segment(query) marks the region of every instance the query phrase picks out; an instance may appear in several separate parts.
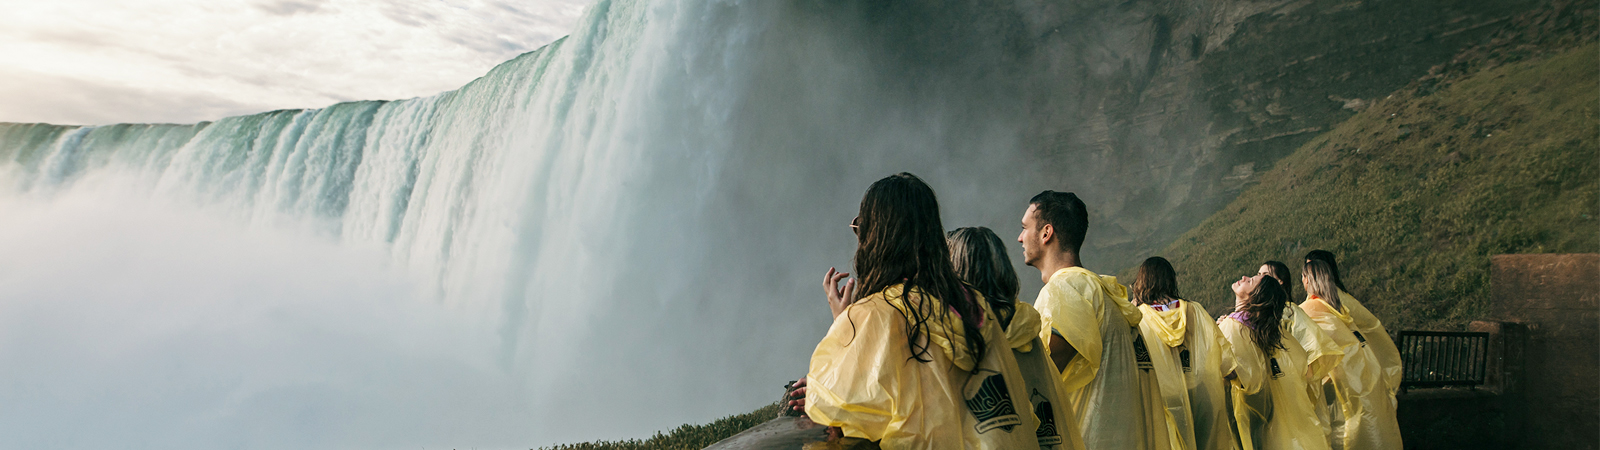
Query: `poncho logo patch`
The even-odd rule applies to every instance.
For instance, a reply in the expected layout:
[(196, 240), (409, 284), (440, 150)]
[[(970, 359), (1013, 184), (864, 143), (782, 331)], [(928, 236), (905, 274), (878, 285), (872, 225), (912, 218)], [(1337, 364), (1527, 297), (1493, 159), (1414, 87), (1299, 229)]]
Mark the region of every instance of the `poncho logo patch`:
[(1032, 391), (1031, 400), (1034, 404), (1034, 412), (1041, 422), (1036, 432), (1036, 436), (1040, 447), (1059, 445), (1064, 441), (1057, 430), (1052, 404), (1036, 389)]
[(1273, 379), (1277, 379), (1283, 376), (1283, 372), (1281, 370), (1278, 362), (1275, 357), (1270, 359), (1271, 377)]
[(977, 391), (965, 399), (965, 403), (978, 422), (975, 427), (978, 433), (985, 433), (997, 428), (1009, 432), (1022, 423), (1010, 395), (1004, 377), (997, 372), (982, 369), (977, 376), (985, 376), (979, 385)]
[(1151, 356), (1142, 336), (1135, 329), (1134, 349), (1138, 367), (1143, 370), (1147, 371), (1153, 369), (1153, 365)]
[(1180, 359), (1183, 372), (1188, 373), (1192, 373), (1191, 358), (1190, 350), (1184, 349), (1179, 352), (1179, 359)]
[(1363, 335), (1358, 331), (1352, 330), (1351, 331), (1355, 338), (1357, 338), (1360, 343), (1364, 344), (1367, 342)]

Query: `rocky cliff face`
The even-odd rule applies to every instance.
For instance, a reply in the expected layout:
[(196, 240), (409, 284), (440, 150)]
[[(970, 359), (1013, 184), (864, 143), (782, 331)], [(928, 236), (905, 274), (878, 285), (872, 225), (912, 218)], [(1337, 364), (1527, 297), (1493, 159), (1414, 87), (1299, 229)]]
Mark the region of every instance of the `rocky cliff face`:
[(1020, 81), (1030, 120), (1023, 144), (1056, 174), (1051, 188), (1083, 192), (1098, 220), (1092, 222), (1087, 255), (1091, 266), (1110, 271), (1133, 265), (1229, 202), (1262, 171), (1306, 141), (1469, 47), (1510, 25), (1510, 16), (1549, 6), (1547, 2), (1522, 0), (1493, 2), (1437, 0), (1396, 2), (1326, 0), (1218, 1), (1018, 2), (1015, 20), (999, 34), (1008, 36), (1009, 70), (1031, 73)]

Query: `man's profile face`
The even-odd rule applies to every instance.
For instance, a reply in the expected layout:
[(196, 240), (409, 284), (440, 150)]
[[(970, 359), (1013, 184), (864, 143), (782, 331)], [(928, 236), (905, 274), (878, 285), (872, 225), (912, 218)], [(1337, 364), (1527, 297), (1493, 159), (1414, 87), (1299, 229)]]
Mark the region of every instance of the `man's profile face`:
[(1024, 261), (1026, 265), (1037, 267), (1037, 263), (1042, 254), (1042, 250), (1045, 243), (1041, 231), (1041, 225), (1035, 205), (1030, 204), (1022, 218), (1022, 229), (1017, 241), (1022, 244)]

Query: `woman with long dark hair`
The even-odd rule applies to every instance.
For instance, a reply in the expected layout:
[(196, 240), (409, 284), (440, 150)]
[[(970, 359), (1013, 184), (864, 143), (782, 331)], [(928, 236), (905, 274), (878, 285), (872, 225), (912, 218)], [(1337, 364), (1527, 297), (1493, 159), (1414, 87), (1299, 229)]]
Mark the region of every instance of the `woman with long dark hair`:
[[(1332, 392), (1324, 390), (1324, 381), (1343, 356), (1344, 352), (1333, 340), (1302, 308), (1292, 301), (1287, 301), (1282, 315), (1286, 328), (1307, 354), (1307, 369), (1304, 375), (1308, 385), (1308, 394), (1317, 410), (1319, 422), (1322, 426), (1324, 434), (1331, 443), (1334, 438), (1334, 422), (1342, 417), (1336, 412), (1332, 411), (1326, 400)], [(1280, 282), (1286, 295), (1291, 299), (1295, 298), (1292, 291), (1292, 279), (1287, 265), (1278, 261), (1266, 261), (1257, 272), (1271, 277)]]
[(1057, 378), (1059, 374), (1049, 357), (1047, 349), (1039, 337), (1043, 324), (1042, 316), (1030, 305), (1017, 306), (1016, 299), (1020, 290), (1020, 284), (1003, 242), (993, 231), (985, 227), (964, 227), (947, 233), (954, 270), (963, 282), (983, 294), (990, 308), (998, 317), (1023, 379), (1030, 404), (1038, 422), (1037, 437), (1040, 448), (1083, 449), (1082, 438), (1067, 398), (1058, 389)]
[(859, 239), (853, 263), (857, 280), (838, 286), (847, 275), (830, 269), (825, 279), (830, 309), (836, 319), (812, 355), (806, 380), (805, 411), (814, 423), (839, 428), (846, 439), (875, 442), (885, 449), (964, 448), (1037, 448), (1036, 421), (1024, 420), (1027, 395), (998, 320), (989, 312), (982, 294), (965, 287), (953, 269), (933, 190), (910, 173), (901, 173), (873, 182), (860, 203), (859, 214), (851, 225)]
[(990, 307), (998, 317), (1003, 328), (1008, 328), (1017, 311), (1016, 300), (1020, 291), (1020, 283), (1006, 251), (1004, 242), (988, 227), (963, 227), (950, 231), (946, 237), (950, 252), (953, 270), (961, 281), (984, 295)]
[[(1329, 397), (1340, 414), (1333, 426), (1333, 438), (1347, 450), (1386, 449), (1401, 448), (1402, 442), (1397, 420), (1395, 399), (1384, 377), (1384, 366), (1371, 344), (1377, 340), (1357, 328), (1349, 302), (1340, 300), (1342, 292), (1337, 285), (1333, 266), (1325, 261), (1313, 259), (1307, 262), (1301, 276), (1309, 298), (1300, 306), (1344, 353), (1328, 378), (1336, 395)], [(1379, 327), (1379, 331), (1387, 341), (1387, 335)]]
[(1258, 274), (1244, 277), (1232, 285), (1236, 303), (1234, 312), (1218, 320), (1218, 325), (1222, 335), (1229, 344), (1221, 359), (1222, 370), (1231, 380), (1231, 399), (1241, 447), (1247, 450), (1264, 449), (1330, 449), (1329, 445), (1308, 392), (1306, 380), (1301, 375), (1306, 369), (1306, 353), (1284, 330), (1283, 315), (1288, 296), (1275, 278)]
[(1281, 287), (1289, 298), (1294, 298), (1293, 287), (1290, 270), (1286, 264), (1279, 261), (1274, 260), (1265, 262), (1258, 270), (1258, 273), (1270, 276), (1280, 283)]
[(1146, 419), (1153, 449), (1234, 449), (1235, 444), (1226, 413), (1224, 378), (1220, 372), (1223, 343), (1220, 331), (1205, 308), (1198, 303), (1181, 300), (1175, 271), (1169, 261), (1160, 257), (1150, 257), (1140, 265), (1130, 291), (1130, 300), (1135, 303), (1143, 314), (1139, 329), (1147, 349), (1151, 368), (1140, 373), (1150, 374), (1156, 389), (1146, 389), (1146, 409), (1152, 413)]

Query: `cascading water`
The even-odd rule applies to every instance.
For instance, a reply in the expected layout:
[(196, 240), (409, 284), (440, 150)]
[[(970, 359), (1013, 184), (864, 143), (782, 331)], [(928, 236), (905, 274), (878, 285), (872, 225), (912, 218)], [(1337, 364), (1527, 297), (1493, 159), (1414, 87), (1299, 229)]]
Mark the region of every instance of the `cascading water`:
[[(0, 229), (37, 235), (0, 241), (0, 269), (28, 266), (21, 258), (56, 253), (44, 245), (120, 245), (128, 239), (149, 241), (129, 254), (171, 263), (100, 264), (101, 251), (77, 251), (34, 273), (62, 274), (97, 266), (121, 286), (149, 286), (165, 307), (123, 303), (140, 296), (0, 277), (0, 325), (36, 321), (127, 342), (131, 351), (62, 339), (57, 351), (110, 354), (92, 364), (55, 364), (15, 330), (0, 348), (0, 364), (39, 368), (0, 376), (0, 446), (215, 448), (518, 447), (584, 439), (631, 437), (752, 409), (775, 399), (783, 382), (803, 375), (810, 350), (829, 323), (818, 284), (828, 266), (848, 270), (853, 240), (846, 227), (868, 183), (896, 171), (916, 172), (939, 192), (946, 227), (987, 225), (1009, 239), (1028, 197), (1044, 188), (1110, 193), (1133, 182), (1118, 180), (1106, 140), (1106, 82), (1128, 70), (1127, 55), (1150, 50), (1149, 43), (1100, 32), (1143, 23), (1093, 24), (1095, 17), (1128, 12), (1105, 5), (1070, 11), (1026, 1), (1000, 6), (956, 2), (714, 1), (600, 1), (570, 37), (507, 62), (457, 91), (402, 101), (342, 103), (321, 109), (276, 111), (192, 125), (0, 125), (0, 206), (9, 209)], [(115, 225), (88, 227), (67, 236), (60, 225), (122, 217), (145, 231), (122, 236)], [(67, 307), (131, 321), (105, 330), (73, 321)], [(81, 378), (61, 373), (148, 365), (165, 369)], [(1200, 133), (1139, 130), (1171, 146), (1199, 140)], [(1081, 153), (1064, 154), (1043, 142), (1090, 142)], [(1180, 160), (1153, 172), (1179, 178), (1194, 175)], [(187, 287), (214, 278), (233, 288), (203, 291)], [(1059, 131), (1049, 123), (1080, 120), (1085, 131)], [(1017, 261), (1026, 289), (1037, 287), (1035, 273)], [(39, 299), (74, 297), (60, 306)]]

